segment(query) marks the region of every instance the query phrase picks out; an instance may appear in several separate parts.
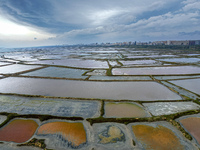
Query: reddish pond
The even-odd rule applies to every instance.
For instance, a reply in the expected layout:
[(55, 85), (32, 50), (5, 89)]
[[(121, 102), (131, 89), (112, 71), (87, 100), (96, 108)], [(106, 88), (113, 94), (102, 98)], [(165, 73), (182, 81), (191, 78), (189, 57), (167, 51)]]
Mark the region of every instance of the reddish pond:
[(0, 129), (0, 141), (5, 141), (10, 142), (10, 141), (18, 143), (22, 143), (25, 142), (31, 138), (35, 132), (38, 127), (38, 124), (33, 120), (29, 120), (18, 119), (11, 121), (9, 124), (4, 127)]

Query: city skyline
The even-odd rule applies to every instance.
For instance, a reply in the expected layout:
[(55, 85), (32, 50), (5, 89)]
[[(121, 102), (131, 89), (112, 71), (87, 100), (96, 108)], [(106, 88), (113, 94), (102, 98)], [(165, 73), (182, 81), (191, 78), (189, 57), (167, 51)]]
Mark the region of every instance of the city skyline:
[(154, 41), (177, 40), (200, 40), (200, 2), (197, 0), (173, 0), (168, 1), (156, 0), (148, 0), (150, 1), (138, 0), (134, 1), (128, 0), (121, 1), (117, 0), (97, 1), (87, 0), (83, 1), (79, 0), (74, 1), (70, 0), (67, 1), (63, 0), (56, 1), (50, 0), (42, 0), (44, 1), (36, 0), (33, 1), (29, 0), (2, 0), (0, 4), (0, 47), (13, 47), (36, 46), (74, 44), (84, 43), (82, 44), (123, 41)]

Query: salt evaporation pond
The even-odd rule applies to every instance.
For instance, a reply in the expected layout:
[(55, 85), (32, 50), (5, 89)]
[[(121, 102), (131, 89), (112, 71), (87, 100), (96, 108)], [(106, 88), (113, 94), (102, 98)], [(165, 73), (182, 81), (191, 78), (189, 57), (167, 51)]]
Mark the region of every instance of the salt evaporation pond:
[(137, 125), (133, 125), (132, 128), (134, 134), (136, 138), (142, 145), (145, 149), (150, 150), (154, 149), (159, 150), (170, 150), (168, 149), (178, 150), (185, 149), (183, 145), (181, 143), (179, 139), (172, 130), (161, 125), (155, 126), (139, 124)]
[(148, 76), (92, 76), (88, 79), (91, 80), (115, 80), (116, 81), (125, 80), (129, 81), (127, 80), (135, 80), (133, 81), (137, 80), (142, 81), (140, 80), (151, 81), (153, 80)]
[(7, 78), (0, 80), (0, 93), (13, 93), (33, 95), (40, 95), (49, 96), (64, 97), (87, 98), (107, 99), (124, 100), (142, 100), (146, 101), (155, 100), (178, 100), (182, 99), (181, 97), (164, 86), (155, 82), (151, 81), (147, 82), (142, 81), (140, 82), (109, 82), (79, 81), (63, 80), (41, 79), (26, 78), (12, 77)]
[(172, 89), (176, 91), (181, 95), (185, 96), (192, 99), (197, 100), (199, 97), (195, 94), (189, 91), (179, 87), (176, 85), (170, 83), (166, 81), (161, 81), (161, 83)]
[(200, 74), (200, 67), (190, 66), (175, 66), (173, 67), (152, 67), (136, 68), (114, 68), (112, 71), (113, 75), (167, 75), (188, 74)]
[(90, 55), (82, 57), (85, 59), (90, 59), (95, 60), (93, 59), (100, 60), (105, 60), (103, 59), (107, 60), (106, 59), (114, 60), (122, 58), (123, 57), (119, 54), (98, 54), (94, 55), (92, 55), (88, 56)]
[(136, 60), (134, 61), (120, 61), (124, 66), (128, 66), (137, 65), (153, 65), (158, 64), (158, 62), (154, 60)]
[(193, 75), (191, 76), (154, 76), (155, 79), (162, 80), (176, 80), (179, 79), (177, 80), (181, 79), (194, 78), (200, 78), (200, 75)]
[(30, 98), (18, 96), (0, 96), (0, 112), (14, 113), (23, 114), (40, 114), (57, 116), (70, 117), (79, 117), (88, 118), (99, 117), (100, 103), (101, 102), (95, 101), (90, 101), (63, 99), (65, 100), (59, 99), (55, 99), (35, 98)]
[(142, 107), (135, 103), (106, 103), (105, 106), (105, 117), (112, 117), (123, 118), (132, 117), (130, 118), (134, 117), (139, 118), (148, 117), (150, 116)]
[(22, 75), (28, 76), (32, 76), (47, 77), (53, 77), (68, 78), (73, 78), (84, 79), (88, 77), (86, 76), (82, 76), (82, 74), (83, 74), (87, 71), (89, 70), (74, 69), (68, 68), (53, 67), (49, 67), (47, 68), (46, 68), (35, 71), (23, 74)]
[(169, 81), (172, 83), (182, 87), (195, 93), (200, 94), (200, 79), (189, 79), (187, 80), (183, 80), (173, 81)]
[(123, 124), (116, 123), (112, 122), (107, 122), (109, 123), (95, 123), (92, 125), (94, 133), (94, 145), (95, 150), (97, 149), (102, 150), (113, 150), (111, 149), (120, 150), (126, 150), (133, 149), (132, 145), (132, 141), (131, 137), (126, 133), (131, 131), (127, 131), (127, 127)]
[[(149, 58), (162, 57), (175, 57), (175, 55), (146, 55), (146, 54), (151, 52), (147, 51), (145, 52), (147, 53), (141, 54), (141, 53), (136, 56), (137, 55), (131, 54), (126, 55), (128, 59), (132, 59), (133, 57), (133, 59), (142, 58)], [(143, 52), (144, 52), (144, 51), (143, 50)]]
[(95, 53), (93, 54), (98, 54), (101, 53), (99, 54), (103, 53), (105, 54), (112, 53), (118, 53), (118, 51), (116, 50), (99, 50), (95, 51), (87, 51), (87, 53), (93, 53), (91, 54)]
[(7, 65), (11, 64), (12, 63), (0, 62), (0, 66)]
[(188, 149), (186, 150), (193, 149), (197, 149), (197, 147), (183, 136), (183, 134), (175, 127), (169, 123), (164, 121), (159, 121), (157, 122), (153, 122), (151, 123), (147, 122), (141, 123), (143, 122), (137, 123), (132, 123), (128, 125), (129, 129), (132, 130), (132, 135), (135, 142), (137, 146), (139, 146), (138, 150), (139, 149), (152, 150), (152, 149), (161, 150), (177, 150)]
[(155, 116), (164, 115), (174, 114), (179, 112), (183, 112), (192, 110), (196, 110), (200, 109), (200, 106), (195, 103), (191, 102), (157, 102), (155, 103), (143, 103), (144, 106), (148, 108), (147, 109), (151, 114)]
[(199, 129), (200, 125), (200, 118), (198, 117), (190, 117), (183, 119), (179, 120), (179, 121), (188, 132), (195, 138), (199, 145), (200, 145), (200, 127)]
[(38, 128), (38, 124), (33, 120), (32, 120), (17, 119), (13, 120), (6, 125), (0, 129), (0, 141), (12, 142), (21, 143), (25, 142), (31, 138), (34, 134), (37, 128)]
[(89, 72), (85, 75), (99, 76), (106, 76), (107, 70), (95, 70), (91, 72)]
[(198, 58), (171, 58), (169, 59), (159, 59), (157, 60), (168, 62), (182, 63), (196, 63), (200, 62), (200, 59)]
[(54, 143), (56, 147), (57, 143), (58, 145), (60, 140), (61, 143), (62, 141), (65, 142), (61, 144), (69, 145), (65, 147), (77, 148), (82, 145), (86, 143), (87, 141), (87, 139), (86, 132), (82, 123), (76, 122), (75, 123), (67, 122), (55, 121), (57, 122), (52, 122), (46, 123), (40, 126), (37, 132), (38, 137), (39, 136), (43, 136), (46, 138), (51, 137), (55, 138), (55, 142), (54, 140), (51, 141), (53, 145)]
[[(37, 59), (42, 60), (59, 60), (64, 56), (62, 55), (56, 54), (58, 55), (51, 54), (47, 54), (45, 55), (37, 56)], [(66, 54), (65, 53), (65, 55), (66, 55)]]
[(24, 65), (18, 64), (14, 64), (12, 65), (4, 66), (0, 67), (0, 73), (3, 74), (8, 74), (17, 73), (29, 70), (39, 68), (43, 66), (33, 65)]
[(67, 66), (81, 68), (109, 68), (109, 67), (106, 61), (100, 61), (92, 60), (88, 60), (72, 59), (65, 59), (61, 60), (45, 60), (41, 61), (31, 62), (28, 64), (41, 64), (52, 65)]

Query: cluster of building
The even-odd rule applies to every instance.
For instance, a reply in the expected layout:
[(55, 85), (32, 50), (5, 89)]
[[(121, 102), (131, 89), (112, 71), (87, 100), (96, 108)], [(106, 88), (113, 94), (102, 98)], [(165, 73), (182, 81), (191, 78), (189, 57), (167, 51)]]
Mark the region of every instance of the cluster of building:
[(173, 41), (167, 40), (169, 41), (156, 41), (151, 43), (151, 45), (200, 45), (200, 40), (193, 40), (179, 41)]
[(177, 41), (173, 41), (170, 40), (166, 41), (162, 41), (146, 42), (136, 42), (138, 41), (133, 42), (129, 41), (131, 42), (124, 42), (108, 43), (94, 43), (88, 45), (97, 46), (123, 46), (138, 45), (186, 45), (184, 46), (193, 45), (200, 45), (200, 40), (189, 40)]

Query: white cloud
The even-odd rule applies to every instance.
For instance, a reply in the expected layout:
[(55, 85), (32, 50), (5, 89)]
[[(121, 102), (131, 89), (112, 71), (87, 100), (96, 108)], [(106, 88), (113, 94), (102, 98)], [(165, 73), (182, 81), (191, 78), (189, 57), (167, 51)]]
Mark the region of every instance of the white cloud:
[(122, 24), (130, 23), (134, 21), (137, 17), (137, 16), (147, 12), (149, 12), (162, 9), (167, 5), (165, 4), (171, 3), (171, 2), (160, 0), (154, 1), (156, 0), (147, 0), (149, 1), (141, 0), (134, 0), (136, 1), (128, 0), (114, 0), (116, 1), (106, 0), (96, 1), (90, 0), (74, 2), (64, 1), (66, 0), (60, 0), (60, 4), (56, 1), (51, 1), (51, 2), (54, 7), (54, 9), (53, 9), (55, 21), (58, 21), (72, 25), (85, 28), (96, 27), (100, 25)]
[[(44, 40), (49, 38), (50, 37), (54, 37), (55, 35), (48, 33), (45, 32), (37, 29), (35, 29), (31, 27), (20, 25), (10, 21), (5, 18), (1, 16), (0, 17), (0, 45), (3, 46), (9, 47), (19, 45), (20, 43), (20, 46), (26, 45), (26, 46), (31, 43), (34, 45), (36, 45), (32, 43), (38, 43)], [(37, 38), (37, 42), (34, 41), (36, 41), (35, 38)], [(12, 44), (9, 44), (10, 43)]]
[(101, 26), (93, 28), (89, 28), (77, 30), (73, 30), (62, 35), (57, 37), (59, 39), (66, 39), (70, 40), (70, 38), (73, 39), (83, 38), (87, 35), (91, 36), (91, 39), (102, 40), (100, 41), (106, 40), (111, 41), (121, 39), (125, 39), (144, 39), (148, 38), (151, 39), (156, 37), (157, 38), (164, 38), (167, 40), (168, 38), (172, 38), (173, 36), (177, 38), (179, 33), (185, 31), (190, 32), (199, 31), (200, 29), (200, 20), (198, 19), (200, 16), (199, 12), (183, 13), (178, 13), (174, 14), (170, 12), (163, 15), (154, 16), (147, 19), (143, 19), (129, 25), (123, 25), (117, 24), (115, 25)]
[(89, 20), (91, 20), (91, 21), (93, 25), (98, 25), (96, 26), (101, 25), (102, 25), (106, 23), (107, 24), (106, 22), (110, 22), (109, 19), (113, 17), (117, 16), (123, 12), (123, 11), (111, 9), (109, 10), (103, 10), (94, 12), (90, 12), (92, 13), (88, 16)]
[[(93, 41), (123, 41), (131, 39), (137, 40), (158, 38), (163, 38), (174, 37), (178, 38), (178, 34), (181, 32), (191, 33), (195, 31), (200, 31), (199, 23), (200, 24), (200, 0), (170, 0), (166, 1), (160, 0), (122, 0), (103, 0), (99, 1), (89, 0), (82, 1), (82, 0), (71, 1), (61, 0), (58, 1), (50, 0), (45, 2), (51, 3), (52, 7), (51, 12), (52, 16), (48, 16), (42, 9), (37, 12), (37, 8), (33, 9), (34, 13), (27, 13), (25, 8), (22, 12), (20, 7), (15, 9), (15, 6), (11, 5), (12, 9), (20, 15), (22, 15), (25, 20), (15, 21), (22, 24), (17, 26), (17, 24), (9, 23), (11, 27), (12, 30), (8, 30), (0, 29), (0, 37), (9, 40), (14, 40), (17, 36), (8, 36), (15, 33), (18, 37), (17, 40), (40, 42), (48, 38), (50, 44), (58, 42), (58, 44), (71, 43), (75, 44), (84, 41), (89, 43)], [(41, 17), (36, 15), (40, 12), (44, 14)], [(4, 29), (7, 26), (4, 21)], [(177, 9), (175, 10), (175, 5), (177, 5)], [(31, 20), (32, 17), (36, 23)], [(54, 34), (49, 33), (57, 33), (57, 36)], [(35, 1), (27, 1), (31, 3)], [(33, 40), (36, 36), (37, 40)], [(16, 16), (14, 14), (11, 18)], [(43, 9), (48, 10), (48, 8)], [(28, 18), (28, 21), (25, 19)]]
[(199, 1), (197, 0), (188, 0), (181, 2), (184, 4), (189, 4), (194, 3)]
[(181, 9), (184, 11), (200, 10), (200, 1), (198, 0), (185, 0), (187, 1), (183, 1), (182, 4), (184, 4), (184, 7)]
[(198, 2), (190, 3), (184, 6), (183, 9), (184, 11), (195, 10), (195, 9), (200, 10), (200, 1)]
[(27, 27), (20, 25), (14, 23), (0, 16), (0, 34), (7, 35), (21, 35), (28, 34), (30, 31)]

